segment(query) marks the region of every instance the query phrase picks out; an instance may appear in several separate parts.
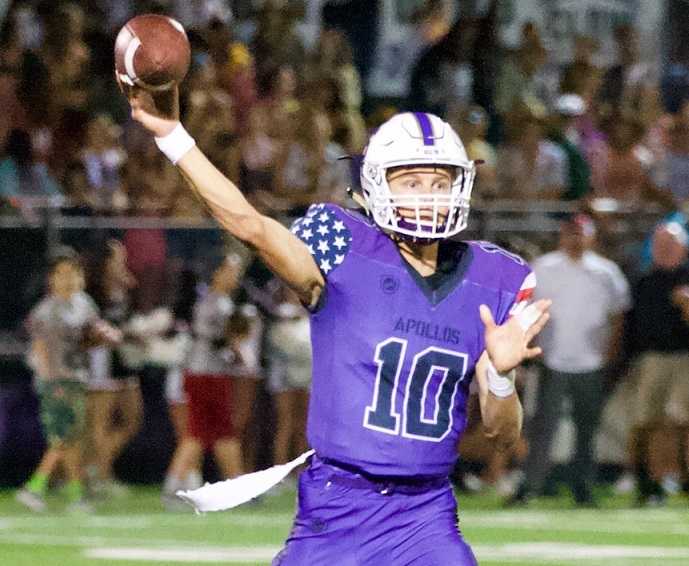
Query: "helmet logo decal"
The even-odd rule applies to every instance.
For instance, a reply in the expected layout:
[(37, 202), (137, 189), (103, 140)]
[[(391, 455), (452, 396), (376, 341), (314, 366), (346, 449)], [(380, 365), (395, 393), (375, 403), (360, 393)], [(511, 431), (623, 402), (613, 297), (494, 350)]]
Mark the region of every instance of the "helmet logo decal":
[(413, 112), (414, 116), (419, 124), (422, 136), (423, 136), (424, 146), (430, 146), (434, 145), (434, 133), (432, 124), (430, 119), (426, 113), (420, 112)]

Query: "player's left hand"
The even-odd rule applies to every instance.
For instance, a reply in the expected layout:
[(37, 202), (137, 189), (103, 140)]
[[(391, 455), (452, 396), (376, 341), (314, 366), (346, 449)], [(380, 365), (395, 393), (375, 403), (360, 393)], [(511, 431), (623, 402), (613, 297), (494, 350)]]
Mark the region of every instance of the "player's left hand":
[(547, 299), (542, 299), (530, 305), (520, 313), (510, 317), (503, 325), (496, 324), (489, 308), (485, 305), (480, 305), (480, 316), (485, 328), (485, 338), (486, 350), (491, 361), (498, 372), (507, 373), (524, 361), (539, 356), (542, 352), (541, 347), (530, 347), (531, 340), (543, 329), (549, 318), (549, 311), (552, 301)]

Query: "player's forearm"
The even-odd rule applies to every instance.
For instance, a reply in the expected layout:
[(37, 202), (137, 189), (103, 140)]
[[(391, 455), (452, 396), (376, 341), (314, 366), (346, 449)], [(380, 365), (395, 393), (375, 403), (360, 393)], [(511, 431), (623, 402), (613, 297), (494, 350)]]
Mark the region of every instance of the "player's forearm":
[(302, 303), (308, 306), (316, 305), (324, 280), (307, 247), (277, 221), (258, 212), (247, 200), (235, 185), (214, 166), (197, 147), (193, 147), (175, 164), (193, 189), (205, 202), (219, 223), (231, 234), (252, 248), (269, 269), (296, 291)]
[(506, 451), (512, 448), (516, 443), (521, 435), (522, 421), (522, 407), (516, 392), (510, 396), (502, 399), (489, 393), (481, 404), (482, 419), (486, 436), (494, 441), (499, 450)]
[(522, 408), (514, 386), (515, 369), (504, 375), (497, 373), (485, 351), (477, 363), (476, 376), (479, 392), (480, 409), (485, 432), (488, 437), (494, 441), (500, 450), (509, 450), (520, 437), (522, 424)]
[(206, 204), (219, 223), (231, 234), (249, 245), (255, 245), (263, 226), (263, 217), (247, 200), (235, 184), (225, 177), (206, 157), (196, 146), (189, 150), (177, 163), (179, 170), (192, 188)]

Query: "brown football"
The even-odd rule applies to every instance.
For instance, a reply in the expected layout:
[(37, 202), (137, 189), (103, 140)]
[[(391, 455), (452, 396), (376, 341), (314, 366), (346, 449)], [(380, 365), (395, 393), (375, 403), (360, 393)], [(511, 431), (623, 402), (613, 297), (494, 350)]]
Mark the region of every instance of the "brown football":
[(189, 69), (191, 53), (189, 41), (182, 25), (174, 19), (162, 15), (147, 14), (137, 16), (128, 21), (118, 33), (115, 44), (115, 69), (120, 82), (131, 86), (135, 85), (154, 91), (165, 90), (182, 81)]

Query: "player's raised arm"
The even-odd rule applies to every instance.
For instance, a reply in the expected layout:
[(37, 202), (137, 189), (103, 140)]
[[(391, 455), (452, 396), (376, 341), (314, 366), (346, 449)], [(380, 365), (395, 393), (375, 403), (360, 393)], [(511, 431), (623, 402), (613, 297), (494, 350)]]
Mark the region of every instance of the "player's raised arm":
[(180, 124), (178, 114), (178, 91), (176, 87), (154, 96), (149, 91), (136, 87), (124, 88), (132, 107), (132, 117), (153, 134), (159, 147), (173, 161), (195, 192), (202, 198), (220, 224), (231, 234), (255, 250), (270, 269), (296, 291), (303, 303), (310, 306), (316, 303), (324, 284), (324, 279), (307, 247), (284, 226), (275, 220), (259, 213), (246, 199), (238, 188), (210, 162)]

